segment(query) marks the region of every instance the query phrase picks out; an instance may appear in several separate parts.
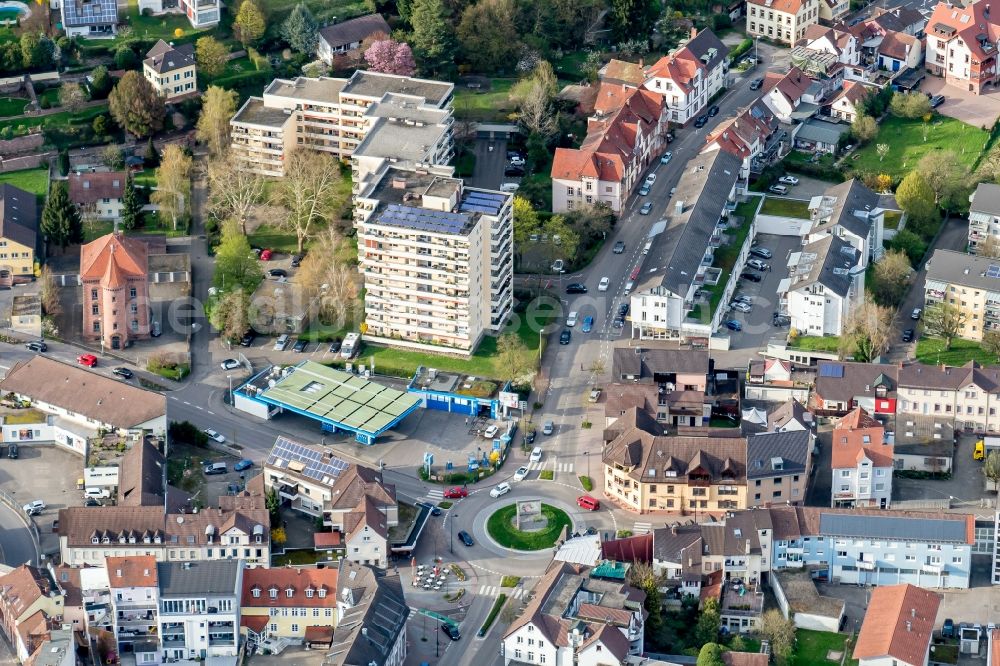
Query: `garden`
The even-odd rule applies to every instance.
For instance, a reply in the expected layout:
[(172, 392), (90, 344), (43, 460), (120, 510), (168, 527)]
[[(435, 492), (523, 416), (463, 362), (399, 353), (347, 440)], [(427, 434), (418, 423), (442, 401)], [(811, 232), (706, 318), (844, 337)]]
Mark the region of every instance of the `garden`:
[(564, 528), (572, 529), (572, 522), (566, 512), (558, 508), (542, 503), (540, 509), (544, 527), (529, 531), (517, 529), (514, 525), (517, 508), (516, 503), (500, 509), (488, 518), (486, 527), (489, 534), (500, 546), (516, 550), (534, 551), (552, 547), (559, 538)]
[(38, 168), (0, 173), (0, 183), (9, 184), (43, 197), (48, 192), (48, 181), (49, 173), (47, 168)]
[[(846, 160), (845, 168), (858, 173), (885, 173), (896, 178), (903, 178), (924, 155), (936, 150), (949, 150), (954, 152), (962, 163), (973, 169), (979, 157), (984, 150), (990, 137), (990, 133), (952, 118), (935, 114), (930, 123), (924, 123), (922, 119), (908, 119), (888, 114), (880, 124), (878, 136)], [(888, 151), (883, 158), (878, 155), (878, 145), (888, 145)]]
[(795, 218), (809, 219), (808, 202), (803, 200), (771, 197), (766, 197), (760, 211), (760, 215), (766, 215)]
[(944, 364), (955, 367), (959, 367), (972, 360), (985, 366), (1000, 364), (1000, 360), (996, 355), (986, 351), (976, 342), (957, 338), (952, 341), (951, 348), (947, 349), (944, 339), (939, 338), (922, 336), (917, 340), (916, 351), (916, 357), (921, 363), (937, 365)]

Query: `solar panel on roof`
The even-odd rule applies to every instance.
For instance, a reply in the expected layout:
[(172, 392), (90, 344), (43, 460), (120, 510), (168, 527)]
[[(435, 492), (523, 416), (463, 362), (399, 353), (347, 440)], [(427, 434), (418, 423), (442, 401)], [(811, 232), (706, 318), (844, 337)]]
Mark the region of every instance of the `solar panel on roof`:
[(394, 204), (390, 204), (379, 217), (380, 223), (409, 228), (440, 233), (458, 233), (462, 231), (468, 222), (469, 218), (466, 214), (420, 208)]
[(843, 378), (844, 374), (844, 369), (842, 365), (825, 363), (820, 365), (820, 370), (819, 377)]
[(996, 265), (990, 265), (986, 273), (986, 277), (995, 278), (1000, 278), (1000, 266)]
[(305, 476), (318, 480), (323, 480), (324, 476), (335, 480), (350, 464), (338, 458), (325, 456), (323, 452), (302, 445), (283, 437), (278, 437), (268, 457), (268, 464), (274, 465), (278, 459), (285, 461), (286, 465), (291, 461), (301, 462), (304, 468), (301, 473)]
[(475, 212), (492, 215), (496, 213), (498, 209), (492, 207), (467, 203), (463, 203), (460, 207), (460, 211), (465, 212)]

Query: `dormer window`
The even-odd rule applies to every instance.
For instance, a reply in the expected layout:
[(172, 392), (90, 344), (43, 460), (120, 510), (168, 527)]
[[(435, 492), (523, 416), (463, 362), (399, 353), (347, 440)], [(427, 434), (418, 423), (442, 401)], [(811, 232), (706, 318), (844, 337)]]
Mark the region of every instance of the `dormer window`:
[(286, 596), (289, 598), (293, 597), (294, 593), (294, 589), (290, 587), (286, 589)]
[(100, 540), (99, 539), (97, 536), (93, 536), (91, 540), (92, 544), (98, 544)]
[(106, 536), (104, 538), (103, 536), (102, 543), (105, 544), (109, 544), (110, 542), (110, 538)]
[(270, 598), (275, 599), (277, 598), (278, 591), (277, 588), (270, 588), (269, 591)]
[(319, 598), (325, 598), (326, 594), (326, 590), (325, 588), (321, 588), (318, 590), (318, 594)]
[(256, 587), (252, 588), (252, 593), (255, 598), (259, 598), (261, 593), (261, 592), (260, 588)]
[(314, 590), (311, 588), (306, 588), (305, 593), (307, 598), (312, 598), (314, 594)]

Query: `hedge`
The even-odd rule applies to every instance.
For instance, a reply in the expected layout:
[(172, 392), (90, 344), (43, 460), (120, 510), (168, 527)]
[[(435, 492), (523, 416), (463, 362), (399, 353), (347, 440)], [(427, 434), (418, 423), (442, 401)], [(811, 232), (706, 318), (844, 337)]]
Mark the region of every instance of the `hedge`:
[(730, 51), (729, 56), (730, 61), (734, 62), (753, 47), (754, 42), (751, 38), (745, 39)]
[(499, 613), (507, 599), (507, 595), (502, 593), (496, 599), (488, 615), (478, 633), (478, 637), (484, 637)]

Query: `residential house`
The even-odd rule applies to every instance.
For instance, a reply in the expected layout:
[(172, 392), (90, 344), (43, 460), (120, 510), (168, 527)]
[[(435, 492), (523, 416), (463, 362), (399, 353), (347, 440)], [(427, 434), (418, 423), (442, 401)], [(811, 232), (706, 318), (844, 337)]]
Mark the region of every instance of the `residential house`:
[[(751, 38), (762, 37), (791, 46), (803, 38), (808, 27), (819, 22), (821, 11), (833, 12), (833, 8), (823, 0), (747, 0), (747, 33)], [(848, 5), (841, 0), (834, 3), (839, 13), (841, 5)], [(849, 4), (844, 10), (849, 9)]]
[(9, 570), (0, 576), (0, 629), (18, 661), (24, 664), (43, 641), (49, 638), (49, 630), (61, 624), (63, 614), (64, 598), (47, 571), (25, 564)]
[(830, 105), (831, 116), (852, 124), (859, 116), (864, 115), (864, 108), (861, 106), (870, 93), (871, 89), (856, 81), (845, 81), (842, 90), (832, 101)]
[(779, 122), (765, 104), (758, 100), (739, 112), (735, 117), (723, 119), (706, 138), (706, 145), (701, 152), (706, 152), (717, 149), (731, 153), (742, 160), (740, 179), (748, 180), (751, 173), (756, 174), (782, 157), (787, 150), (786, 133), (779, 131)]
[(161, 562), (157, 564), (159, 603), (159, 636), (162, 643), (162, 660), (166, 660), (196, 659), (201, 656), (210, 660), (217, 657), (235, 657), (239, 651), (240, 605), (242, 590), (243, 561), (238, 559), (223, 561), (175, 562)]
[(654, 529), (651, 534), (636, 538), (652, 537), (652, 554), (650, 563), (657, 575), (663, 575), (665, 586), (668, 590), (667, 598), (681, 599), (686, 593), (698, 597), (704, 584), (704, 578), (702, 564), (702, 554), (705, 549), (702, 526), (695, 523), (680, 524), (675, 522), (668, 527)]
[[(980, 342), (986, 332), (1000, 327), (1000, 262), (991, 257), (970, 255), (963, 252), (940, 249), (936, 249), (926, 266), (927, 271), (924, 285), (925, 303), (929, 306), (936, 303), (946, 303), (958, 309), (961, 314), (961, 325), (957, 337)], [(970, 227), (980, 225), (981, 215), (977, 215), (977, 221), (973, 222), (970, 215)]]
[[(921, 35), (927, 20), (920, 12), (913, 8), (900, 6), (891, 8), (875, 8), (871, 17), (847, 28), (857, 39), (860, 46), (861, 56), (859, 66), (846, 69), (845, 75), (851, 79), (875, 83), (882, 83), (878, 75), (879, 70), (891, 71), (892, 63), (900, 56), (905, 54), (905, 63), (913, 72), (922, 67), (924, 47)], [(917, 38), (916, 44), (912, 44), (908, 37)], [(888, 40), (885, 50), (880, 47)], [(881, 57), (882, 51), (886, 56), (885, 61)], [(901, 63), (899, 71), (904, 69)]]
[(53, 442), (76, 452), (86, 459), (88, 452), (88, 441), (102, 431), (117, 434), (132, 442), (140, 442), (145, 435), (167, 436), (166, 396), (88, 371), (81, 367), (61, 362), (38, 354), (28, 360), (15, 365), (0, 383), (0, 392), (14, 394), (19, 400), (27, 402), (45, 416), (36, 424), (6, 424), (2, 426), (3, 440), (7, 442)]
[(898, 72), (905, 69), (916, 70), (923, 64), (923, 43), (918, 37), (900, 32), (889, 32), (882, 40), (877, 48), (878, 62), (879, 69), (891, 72)]
[[(602, 113), (603, 107), (597, 107), (598, 114), (588, 120), (587, 136), (578, 149), (556, 148), (551, 171), (554, 212), (564, 212), (596, 204), (605, 204), (618, 214), (635, 185), (642, 177), (647, 166), (660, 156), (664, 147), (669, 115), (662, 95), (645, 89), (628, 89), (620, 103)], [(602, 88), (607, 86), (620, 87), (602, 83)]]
[(246, 569), (243, 573), (240, 621), (250, 643), (259, 647), (264, 640), (270, 638), (282, 638), (298, 642), (304, 640), (310, 628), (322, 628), (332, 633), (337, 623), (336, 611), (338, 596), (338, 569), (333, 567), (282, 567), (270, 569)]
[(832, 433), (832, 458), (831, 507), (873, 506), (884, 509), (889, 508), (892, 498), (892, 480), (894, 465), (894, 446), (886, 441), (885, 432), (881, 423), (872, 417), (859, 406), (838, 421)]
[(845, 30), (823, 26), (818, 24), (812, 24), (807, 27), (801, 40), (797, 41), (796, 48), (800, 47), (817, 54), (828, 54), (835, 57), (835, 62), (844, 65), (858, 65), (860, 55), (858, 45), (858, 41), (853, 34)]
[(747, 507), (757, 507), (785, 503), (796, 505), (804, 502), (812, 467), (812, 453), (815, 438), (811, 430), (789, 430), (784, 432), (774, 432), (758, 433), (747, 438)]
[(812, 413), (805, 408), (798, 400), (793, 398), (768, 415), (768, 430), (772, 432), (784, 432), (800, 430), (810, 431), (816, 426)]
[(979, 183), (974, 193), (970, 196), (969, 227), (968, 244), (972, 253), (976, 253), (979, 245), (989, 237), (993, 237), (995, 242), (1000, 242), (1000, 185), (992, 183)]
[(57, 4), (61, 10), (61, 23), (67, 37), (104, 38), (112, 38), (116, 35), (118, 20), (118, 7), (115, 0), (59, 0)]
[(370, 567), (342, 559), (338, 570), (337, 623), (330, 650), (323, 661), (323, 666), (350, 666), (375, 663), (381, 666), (402, 666), (407, 656), (406, 623), (410, 613), (398, 575), (380, 574)]
[(794, 147), (799, 150), (814, 153), (835, 155), (839, 150), (840, 143), (851, 133), (848, 125), (837, 122), (832, 122), (818, 118), (810, 118), (805, 120), (795, 128), (793, 135)]
[(59, 593), (63, 598), (63, 625), (69, 624), (74, 632), (84, 634), (87, 630), (87, 616), (85, 605), (89, 603), (90, 599), (85, 597), (81, 574), (84, 569), (60, 564), (54, 566), (50, 559), (47, 568), (49, 577), (54, 583)]
[(570, 666), (574, 664), (601, 664), (609, 666), (626, 666), (630, 656), (643, 654), (645, 618), (647, 614), (643, 607), (645, 593), (620, 579), (600, 577), (600, 569), (562, 562), (553, 562), (535, 586), (532, 598), (519, 617), (507, 628), (502, 639), (504, 663), (543, 663), (552, 666)]
[(334, 56), (344, 54), (359, 48), (365, 40), (381, 35), (383, 39), (388, 39), (391, 33), (391, 28), (381, 14), (375, 13), (368, 15), (362, 16), (323, 27), (319, 31), (317, 57), (328, 66), (332, 66)]
[(948, 474), (952, 472), (955, 457), (957, 450), (955, 446), (956, 439), (955, 420), (953, 415), (949, 414), (930, 416), (908, 414), (896, 416), (895, 431), (886, 434), (887, 439), (893, 443), (894, 461), (894, 469), (933, 474)]
[(137, 340), (148, 339), (151, 333), (147, 245), (134, 238), (127, 238), (119, 230), (81, 246), (80, 279), (82, 284), (83, 338), (100, 342), (104, 349), (123, 350)]
[(612, 369), (615, 381), (662, 385), (666, 391), (679, 390), (706, 392), (707, 375), (712, 371), (713, 364), (707, 351), (648, 347), (617, 347), (613, 350)]
[[(717, 283), (721, 276), (718, 269), (710, 270), (716, 248), (721, 245), (725, 228), (718, 223), (728, 217), (741, 186), (739, 178), (742, 159), (726, 151), (717, 150), (697, 155), (686, 163), (665, 217), (650, 230), (650, 250), (635, 267), (636, 277), (626, 285), (626, 293), (631, 291), (632, 335), (641, 339), (682, 339), (705, 344), (721, 320), (723, 308), (710, 313), (709, 300), (701, 287)], [(751, 229), (732, 274), (737, 275), (749, 252)], [(708, 317), (688, 320), (688, 314), (698, 303)], [(722, 302), (735, 290), (735, 279), (723, 287), (725, 293)]]
[(856, 407), (863, 407), (870, 415), (896, 414), (898, 366), (889, 364), (834, 362), (825, 362), (818, 363), (818, 370), (810, 405), (813, 412), (823, 416), (843, 416)]
[(977, 95), (986, 93), (986, 86), (996, 85), (1000, 77), (997, 68), (997, 52), (1000, 41), (1000, 13), (991, 13), (989, 0), (980, 0), (963, 5), (939, 1), (927, 22), (925, 66), (927, 72), (945, 78), (945, 82)]
[(31, 657), (24, 663), (28, 666), (77, 666), (77, 642), (72, 631), (61, 629), (54, 629), (49, 631), (47, 637), (40, 642)]
[(683, 125), (704, 112), (713, 96), (725, 87), (728, 49), (711, 30), (704, 29), (669, 54), (660, 59), (647, 70), (644, 85), (649, 90), (662, 95), (668, 111), (670, 121)]
[(845, 182), (828, 188), (823, 195), (813, 197), (809, 202), (810, 224), (807, 238), (809, 242), (814, 242), (826, 236), (833, 235), (843, 239), (859, 251), (861, 267), (867, 267), (868, 263), (880, 257), (883, 251), (884, 211), (879, 205), (879, 196), (855, 177)]
[(646, 69), (641, 58), (638, 64), (613, 58), (598, 71), (598, 79), (603, 82), (620, 85), (625, 87), (638, 88), (642, 86), (646, 80)]
[(125, 452), (119, 464), (116, 491), (118, 506), (164, 506), (168, 512), (178, 511), (188, 500), (187, 494), (167, 484), (167, 465), (166, 458), (149, 438), (144, 438), (143, 442), (138, 442)]
[(879, 666), (890, 663), (900, 666), (924, 666), (929, 662), (931, 641), (937, 624), (936, 618), (942, 595), (908, 584), (879, 587), (872, 592), (852, 657), (859, 661), (859, 666)]
[(186, 17), (192, 28), (199, 29), (209, 28), (219, 23), (222, 4), (221, 0), (139, 0), (138, 10), (144, 15), (150, 14), (157, 16), (172, 14), (180, 14)]
[(923, 32), (928, 21), (922, 12), (911, 6), (902, 5), (894, 7), (874, 7), (871, 16), (867, 21), (874, 24), (887, 33), (892, 32), (902, 33), (913, 36), (919, 36)]
[(781, 123), (788, 124), (809, 117), (815, 113), (816, 108), (806, 101), (806, 93), (814, 83), (813, 79), (797, 67), (792, 66), (786, 74), (774, 73), (765, 74), (761, 100), (771, 112)]
[(197, 74), (193, 43), (175, 46), (160, 39), (147, 53), (143, 65), (143, 75), (168, 103), (197, 93)]
[(917, 416), (953, 419), (955, 429), (978, 433), (997, 432), (997, 411), (1000, 406), (1000, 366), (982, 367), (973, 360), (960, 367), (908, 364), (899, 368), (898, 409), (897, 428), (901, 417), (912, 418)]
[(827, 236), (802, 247), (801, 251), (793, 252), (788, 260), (789, 277), (782, 280), (778, 288), (780, 309), (791, 317), (791, 326), (805, 335), (840, 335), (852, 311), (860, 306), (864, 293), (864, 278), (862, 258), (859, 252), (841, 237)]
[(767, 358), (762, 360), (751, 360), (748, 365), (748, 370), (746, 380), (744, 384), (744, 397), (748, 400), (758, 400), (770, 402), (781, 402), (787, 404), (798, 400), (807, 401), (809, 393), (809, 387), (803, 381), (793, 379), (791, 361), (773, 358)]
[(84, 217), (89, 217), (100, 220), (115, 220), (120, 218), (122, 201), (126, 180), (126, 173), (117, 171), (103, 172), (70, 173), (68, 179), (68, 190), (70, 200), (77, 206)]
[(159, 583), (156, 557), (150, 555), (137, 555), (126, 557), (106, 557), (106, 563), (113, 623), (113, 634), (117, 642), (118, 654), (128, 653), (136, 655), (136, 663), (140, 665), (146, 663), (160, 664), (159, 619)]
[(12, 185), (4, 183), (0, 185), (0, 288), (10, 288), (15, 283), (27, 282), (34, 278), (36, 255), (38, 248), (38, 224), (39, 220), (37, 199), (35, 195)]

